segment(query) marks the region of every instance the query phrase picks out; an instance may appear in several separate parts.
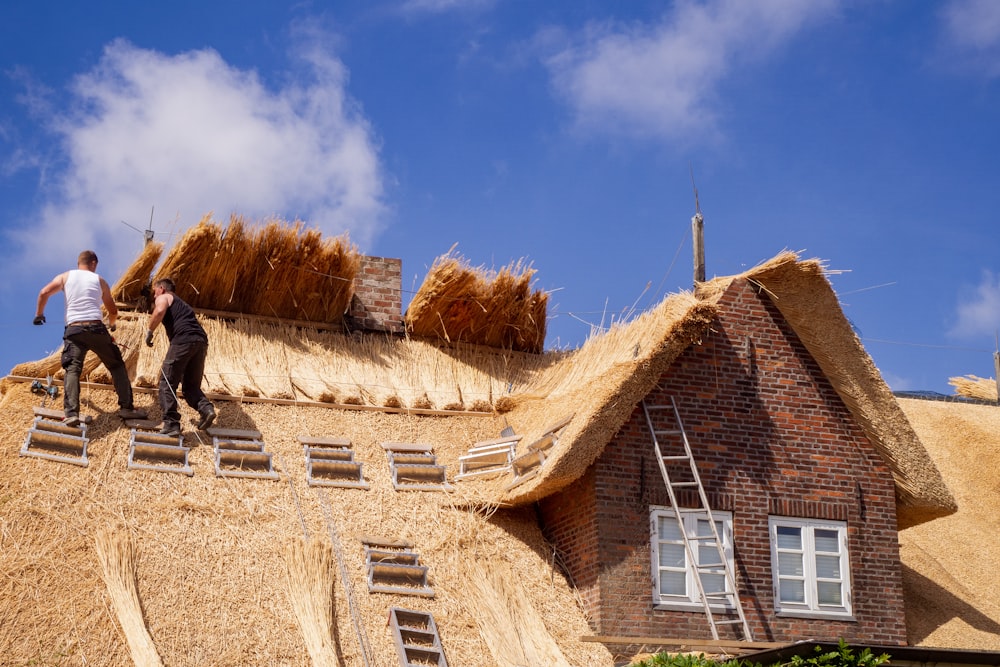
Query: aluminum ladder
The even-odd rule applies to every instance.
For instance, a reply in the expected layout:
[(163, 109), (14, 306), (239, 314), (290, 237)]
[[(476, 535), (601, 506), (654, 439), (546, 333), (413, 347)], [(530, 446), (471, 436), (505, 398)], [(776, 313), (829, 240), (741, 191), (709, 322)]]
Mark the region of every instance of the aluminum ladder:
[[(688, 560), (696, 574), (694, 578), (714, 640), (719, 640), (718, 627), (722, 625), (737, 626), (742, 631), (744, 641), (752, 641), (752, 635), (739, 596), (733, 569), (725, 556), (724, 545), (716, 527), (702, 482), (674, 399), (670, 396), (668, 405), (648, 405), (644, 399), (641, 404), (652, 439), (659, 467), (680, 532)], [(711, 534), (706, 536), (689, 536), (685, 528), (681, 510), (678, 505), (676, 490), (680, 488), (695, 488), (700, 502), (698, 509), (707, 516)], [(717, 570), (720, 564), (725, 573), (728, 590), (705, 592), (701, 578), (702, 571)], [(692, 542), (713, 545), (718, 555), (718, 562), (702, 565), (697, 562)], [(736, 614), (736, 618), (717, 620), (711, 609), (712, 600), (729, 600)], [(673, 438), (682, 448), (683, 452), (664, 456), (659, 442), (662, 436)], [(673, 420), (672, 428), (662, 428), (655, 425), (653, 415), (666, 413), (668, 418)], [(668, 466), (675, 468), (675, 476), (672, 482)], [(685, 463), (689, 472), (683, 476)]]

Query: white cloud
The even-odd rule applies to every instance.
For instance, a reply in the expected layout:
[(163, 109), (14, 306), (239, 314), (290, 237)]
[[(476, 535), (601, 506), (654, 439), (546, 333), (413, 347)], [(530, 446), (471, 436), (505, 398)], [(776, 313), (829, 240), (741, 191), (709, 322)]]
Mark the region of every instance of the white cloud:
[(682, 0), (657, 24), (593, 25), (547, 61), (557, 90), (572, 108), (578, 127), (599, 131), (671, 138), (688, 137), (693, 133), (712, 134), (717, 123), (713, 100), (717, 84), (747, 60), (764, 58), (811, 24), (833, 13), (838, 8), (835, 0), (709, 0), (705, 2)]
[(968, 339), (986, 336), (993, 337), (1000, 328), (1000, 276), (996, 275), (989, 271), (984, 271), (980, 283), (975, 289), (972, 295), (960, 299), (957, 308), (957, 320), (949, 332), (951, 336)]
[(169, 56), (119, 40), (107, 45), (98, 66), (76, 78), (63, 112), (48, 119), (61, 141), (65, 164), (47, 201), (28, 229), (14, 235), (27, 245), (48, 238), (46, 255), (73, 261), (81, 248), (93, 247), (102, 258), (115, 258), (119, 269), (128, 264), (141, 247), (142, 237), (121, 224), (122, 219), (144, 228), (151, 206), (155, 206), (154, 230), (173, 218), (185, 229), (211, 210), (223, 222), (233, 211), (253, 220), (276, 216), (291, 220), (299, 218), (333, 236), (349, 230), (354, 241), (364, 245), (378, 232), (384, 215), (382, 168), (371, 129), (346, 92), (347, 74), (342, 62), (310, 40), (295, 57), (300, 68), (280, 90), (269, 89), (255, 72), (231, 67), (211, 48)]
[(494, 5), (496, 0), (404, 0), (401, 6), (402, 10), (408, 12), (418, 12), (439, 13), (457, 10), (466, 10), (470, 9), (475, 10), (485, 9)]
[(946, 44), (957, 64), (980, 71), (991, 77), (1000, 75), (1000, 4), (994, 0), (950, 0), (942, 10)]

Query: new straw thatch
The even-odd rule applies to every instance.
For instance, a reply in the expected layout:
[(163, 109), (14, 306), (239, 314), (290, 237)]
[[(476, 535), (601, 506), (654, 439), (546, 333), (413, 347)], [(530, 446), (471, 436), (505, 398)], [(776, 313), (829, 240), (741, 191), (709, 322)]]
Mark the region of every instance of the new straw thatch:
[(158, 242), (150, 242), (145, 244), (139, 255), (116, 282), (111, 287), (112, 298), (117, 302), (127, 304), (137, 304), (142, 297), (142, 289), (150, 284), (153, 270), (159, 260), (165, 244)]
[(514, 262), (498, 271), (470, 267), (463, 258), (450, 253), (437, 258), (407, 309), (405, 320), (408, 331), (417, 336), (438, 337), (448, 341), (461, 341), (498, 348), (538, 353), (543, 350), (546, 328), (547, 293), (539, 290), (532, 291), (531, 284), (535, 271), (522, 261)]
[(950, 377), (949, 382), (955, 389), (956, 395), (983, 400), (992, 401), (998, 401), (998, 392), (996, 380), (991, 378), (983, 378), (973, 375)]
[(159, 667), (163, 664), (144, 621), (142, 607), (138, 595), (136, 566), (137, 556), (135, 546), (126, 532), (120, 530), (104, 529), (97, 533), (96, 541), (96, 550), (102, 573), (114, 609), (127, 641), (133, 662), (138, 667)]
[(258, 315), (320, 323), (340, 322), (350, 303), (354, 278), (361, 262), (357, 250), (345, 237), (324, 238), (318, 230), (306, 228), (302, 222), (288, 223), (274, 219), (259, 227), (251, 227), (242, 216), (233, 215), (225, 229), (208, 215), (186, 232), (166, 256), (156, 274), (156, 278), (171, 277), (175, 282), (178, 295), (196, 308), (248, 315)]
[(293, 608), (314, 667), (340, 667), (341, 663), (337, 657), (334, 635), (334, 592), (333, 559), (331, 547), (316, 540), (308, 541), (298, 539), (290, 541), (286, 549), (286, 579)]

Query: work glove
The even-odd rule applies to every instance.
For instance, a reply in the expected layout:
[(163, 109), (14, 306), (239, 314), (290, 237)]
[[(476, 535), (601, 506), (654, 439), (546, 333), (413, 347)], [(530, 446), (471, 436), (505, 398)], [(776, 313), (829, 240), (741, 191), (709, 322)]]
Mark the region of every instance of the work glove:
[(33, 323), (35, 325), (41, 325), (45, 323), (46, 319), (44, 315), (39, 315), (34, 318)]
[(109, 327), (109, 331), (111, 332), (115, 332), (116, 330), (116, 324), (111, 324)]
[(145, 344), (150, 347), (154, 346), (153, 345), (153, 337), (154, 333), (152, 330), (148, 330), (146, 336), (145, 340)]

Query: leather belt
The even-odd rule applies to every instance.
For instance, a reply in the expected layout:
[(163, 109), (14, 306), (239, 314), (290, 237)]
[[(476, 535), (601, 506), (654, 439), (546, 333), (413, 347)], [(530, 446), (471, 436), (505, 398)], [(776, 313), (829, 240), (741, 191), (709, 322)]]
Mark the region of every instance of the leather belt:
[(103, 320), (87, 320), (85, 321), (81, 321), (73, 322), (66, 325), (68, 326), (81, 326), (88, 325), (101, 324)]

